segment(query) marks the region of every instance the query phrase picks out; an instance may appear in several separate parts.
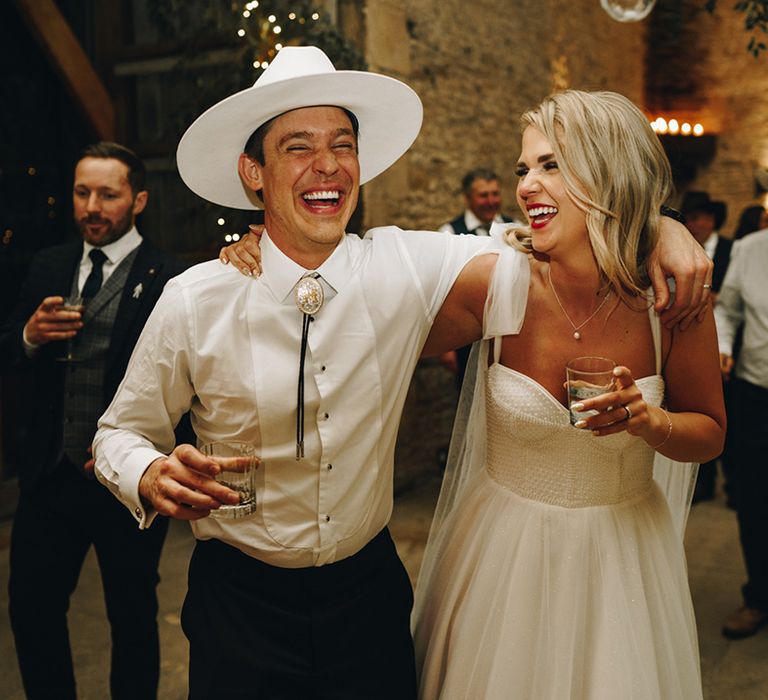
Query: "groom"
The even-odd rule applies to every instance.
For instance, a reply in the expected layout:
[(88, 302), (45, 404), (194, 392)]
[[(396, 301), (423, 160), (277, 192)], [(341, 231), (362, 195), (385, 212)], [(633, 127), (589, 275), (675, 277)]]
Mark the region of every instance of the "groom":
[[(409, 87), (388, 77), (364, 72), (336, 71), (325, 55), (315, 47), (286, 47), (253, 86), (218, 103), (196, 120), (179, 143), (178, 162), (182, 178), (199, 196), (237, 209), (264, 207), (266, 231), (262, 240), (263, 276), (251, 279), (213, 261), (194, 267), (168, 286), (141, 338), (121, 388), (102, 419), (94, 445), (98, 477), (134, 514), (140, 527), (149, 527), (157, 512), (190, 521), (197, 539), (181, 623), (190, 641), (190, 698), (409, 698), (417, 694), (409, 624), (412, 590), (389, 534), (395, 438), (410, 379), (433, 322), (440, 313), (442, 342), (454, 347), (480, 337), (475, 300), (483, 297), (496, 256), (480, 255), (489, 240), (382, 228), (369, 241), (344, 233), (362, 184), (387, 168), (405, 152), (420, 131), (421, 101)], [(238, 496), (213, 480), (217, 467), (189, 444), (174, 447), (172, 427), (189, 408), (199, 441), (240, 440), (255, 443), (262, 457), (256, 514), (238, 521), (206, 518), (220, 504), (236, 502)], [(688, 259), (697, 246), (677, 233), (673, 259)], [(687, 268), (677, 287), (689, 288), (695, 273), (708, 273), (707, 262)], [(305, 307), (307, 289), (314, 308)]]

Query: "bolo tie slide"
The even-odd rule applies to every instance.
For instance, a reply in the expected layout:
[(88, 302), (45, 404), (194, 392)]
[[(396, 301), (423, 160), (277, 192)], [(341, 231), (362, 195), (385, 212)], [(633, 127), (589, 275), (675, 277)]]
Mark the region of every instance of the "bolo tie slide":
[(302, 277), (295, 288), (295, 300), (297, 308), (303, 313), (299, 372), (297, 394), (296, 450), (296, 461), (304, 458), (304, 372), (306, 353), (308, 342), (309, 325), (314, 320), (314, 316), (321, 308), (324, 302), (324, 291), (318, 279), (320, 277), (319, 273), (313, 272)]

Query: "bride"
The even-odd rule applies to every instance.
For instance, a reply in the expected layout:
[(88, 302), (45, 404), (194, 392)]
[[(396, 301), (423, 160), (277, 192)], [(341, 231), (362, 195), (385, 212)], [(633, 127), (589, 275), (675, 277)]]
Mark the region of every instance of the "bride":
[[(712, 313), (684, 331), (664, 329), (654, 311), (644, 264), (656, 245), (660, 206), (671, 192), (669, 163), (644, 114), (616, 93), (567, 91), (553, 95), (524, 116), (517, 199), (529, 226), (504, 230), (502, 250), (482, 318), (485, 341), (474, 350), (476, 380), (467, 379), (445, 479), (416, 592), (415, 640), (422, 698), (448, 700), (522, 698), (537, 700), (694, 698), (702, 696), (696, 632), (681, 538), (693, 465), (667, 463), (668, 491), (678, 495), (668, 501), (653, 478), (654, 455), (691, 463), (711, 459), (722, 450), (725, 422)], [(615, 391), (582, 404), (597, 411), (580, 429), (570, 425), (564, 383), (566, 362), (589, 354), (615, 360)], [(440, 350), (451, 329), (436, 324), (424, 352)]]

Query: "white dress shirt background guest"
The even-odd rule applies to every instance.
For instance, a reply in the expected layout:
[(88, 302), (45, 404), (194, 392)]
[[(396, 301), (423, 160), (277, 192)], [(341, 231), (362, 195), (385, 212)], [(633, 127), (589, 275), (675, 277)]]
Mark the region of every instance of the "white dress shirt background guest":
[[(741, 543), (746, 566), (747, 580), (742, 589), (744, 604), (725, 620), (722, 631), (727, 638), (738, 639), (751, 636), (768, 623), (768, 511), (766, 501), (768, 493), (768, 364), (768, 228), (746, 237), (735, 246), (715, 310), (722, 371), (725, 378), (733, 385), (732, 390), (735, 395), (735, 415), (729, 417), (730, 441), (733, 447), (736, 476), (736, 505)], [(733, 361), (735, 335), (743, 323), (743, 337), (736, 365)]]

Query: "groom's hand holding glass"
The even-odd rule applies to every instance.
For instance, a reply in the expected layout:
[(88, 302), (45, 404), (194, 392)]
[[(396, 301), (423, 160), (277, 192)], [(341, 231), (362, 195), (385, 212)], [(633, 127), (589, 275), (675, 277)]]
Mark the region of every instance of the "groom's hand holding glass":
[(182, 520), (197, 520), (209, 516), (211, 512), (223, 506), (236, 506), (242, 501), (239, 493), (216, 481), (216, 477), (221, 474), (222, 468), (216, 459), (201, 452), (190, 444), (177, 445), (170, 455), (155, 460), (148, 466), (139, 483), (139, 494), (144, 502), (151, 505), (158, 513)]
[(32, 346), (41, 346), (54, 341), (71, 340), (83, 326), (81, 311), (66, 309), (64, 305), (66, 299), (61, 296), (51, 296), (45, 298), (26, 323), (23, 333), (24, 342)]

